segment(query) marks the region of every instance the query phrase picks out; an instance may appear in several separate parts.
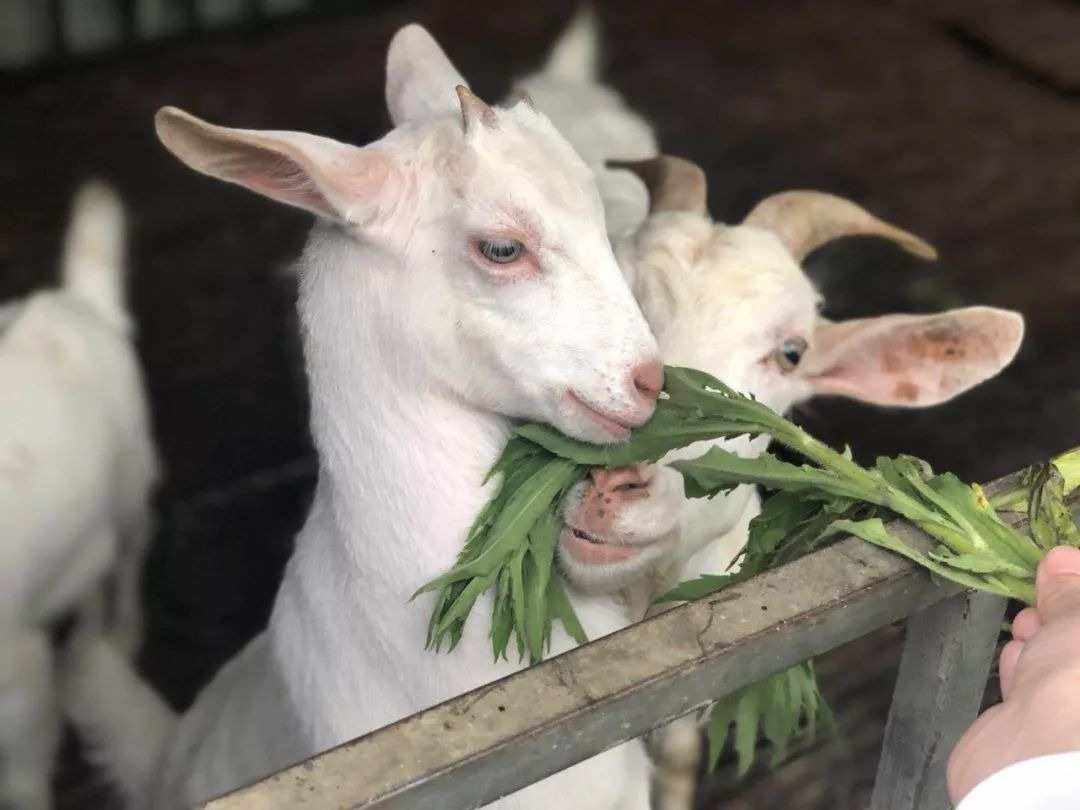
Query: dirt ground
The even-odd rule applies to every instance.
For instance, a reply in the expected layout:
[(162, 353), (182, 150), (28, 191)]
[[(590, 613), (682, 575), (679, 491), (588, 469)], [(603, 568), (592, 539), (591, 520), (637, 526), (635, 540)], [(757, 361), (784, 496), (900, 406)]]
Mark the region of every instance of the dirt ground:
[[(989, 479), (1080, 442), (1080, 364), (1076, 350), (1080, 288), (1080, 3), (1050, 0), (921, 3), (761, 0), (694, 4), (630, 2), (601, 4), (607, 76), (654, 123), (666, 150), (698, 161), (708, 171), (712, 212), (735, 222), (763, 195), (788, 188), (816, 188), (846, 195), (937, 245), (943, 258), (928, 266), (873, 240), (845, 240), (816, 253), (806, 265), (825, 295), (827, 315), (837, 318), (982, 303), (1013, 308), (1026, 315), (1029, 332), (1020, 357), (1000, 378), (944, 407), (922, 412), (876, 410), (837, 400), (817, 400), (796, 414), (813, 431), (835, 443), (850, 442), (862, 458), (908, 450), (970, 479)], [(53, 281), (68, 199), (79, 181), (94, 174), (115, 182), (132, 209), (133, 295), (156, 430), (168, 477), (160, 495), (161, 529), (150, 560), (146, 588), (151, 626), (141, 661), (146, 676), (178, 706), (186, 705), (219, 665), (263, 625), (314, 480), (303, 384), (297, 372), (291, 282), (284, 270), (309, 228), (307, 217), (189, 172), (157, 146), (150, 121), (157, 106), (175, 104), (221, 124), (312, 131), (360, 144), (387, 130), (382, 83), (386, 43), (397, 26), (416, 19), (429, 27), (483, 98), (501, 97), (509, 77), (534, 67), (575, 6), (569, 1), (524, 5), (434, 1), (378, 3), (355, 16), (295, 24), (254, 35), (219, 35), (42, 74), (0, 77), (0, 300)], [(703, 807), (804, 809), (864, 807), (873, 776), (901, 633), (892, 629), (831, 656), (821, 667), (846, 735), (772, 775), (756, 774), (739, 794), (714, 779), (703, 794)], [(96, 780), (70, 758), (60, 777), (61, 808), (102, 807), (107, 802)]]

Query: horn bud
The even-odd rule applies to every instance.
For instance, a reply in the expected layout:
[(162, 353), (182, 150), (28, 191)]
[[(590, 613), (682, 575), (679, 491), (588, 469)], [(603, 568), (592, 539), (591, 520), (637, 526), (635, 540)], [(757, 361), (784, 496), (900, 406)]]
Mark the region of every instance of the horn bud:
[(917, 236), (881, 220), (851, 201), (824, 192), (797, 190), (775, 194), (764, 199), (748, 214), (742, 223), (771, 231), (780, 239), (797, 261), (801, 262), (812, 252), (828, 242), (845, 236), (872, 235), (889, 239), (906, 251), (927, 260), (937, 259), (937, 251), (928, 243)]
[(691, 161), (668, 155), (661, 155), (642, 161), (606, 161), (609, 168), (629, 170), (638, 176), (645, 184), (650, 196), (650, 214), (668, 211), (707, 214), (707, 181), (704, 171)]
[(461, 107), (463, 128), (467, 134), (478, 126), (484, 126), (493, 129), (497, 124), (495, 112), (490, 106), (479, 98), (466, 85), (457, 85), (455, 88)]

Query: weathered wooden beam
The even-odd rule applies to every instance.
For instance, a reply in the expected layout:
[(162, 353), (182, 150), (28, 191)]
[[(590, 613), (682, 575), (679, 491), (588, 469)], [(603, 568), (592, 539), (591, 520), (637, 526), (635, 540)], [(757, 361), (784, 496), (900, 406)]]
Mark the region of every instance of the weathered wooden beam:
[(982, 593), (965, 592), (908, 617), (905, 645), (886, 730), (870, 810), (949, 810), (951, 804), (946, 793), (945, 774), (947, 759), (954, 745), (978, 713), (995, 650), (1006, 602), (1004, 598)]
[[(290, 807), (461, 810), (481, 806), (755, 681), (956, 595), (961, 588), (930, 577), (903, 559), (855, 539), (850, 539), (708, 598), (682, 606), (328, 751), (206, 805), (214, 810)], [(895, 524), (913, 542), (927, 542), (913, 526)]]

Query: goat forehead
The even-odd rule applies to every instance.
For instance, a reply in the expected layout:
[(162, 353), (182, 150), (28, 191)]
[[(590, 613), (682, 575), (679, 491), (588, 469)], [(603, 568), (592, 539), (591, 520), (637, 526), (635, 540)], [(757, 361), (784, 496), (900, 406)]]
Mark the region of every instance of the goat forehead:
[(755, 302), (774, 300), (781, 297), (803, 308), (813, 308), (817, 301), (817, 294), (801, 267), (772, 234), (743, 226), (727, 227), (719, 226), (701, 251), (696, 264), (696, 275), (700, 284), (714, 293)]
[(653, 327), (669, 335), (676, 344), (689, 335), (699, 335), (698, 340), (721, 340), (728, 349), (745, 343), (756, 346), (767, 344), (789, 332), (796, 334), (808, 331), (816, 314), (819, 297), (807, 276), (774, 236), (758, 229), (713, 224), (700, 217), (681, 215), (669, 217), (663, 228), (640, 243), (641, 256), (654, 283), (642, 285), (643, 291), (660, 300), (642, 302), (657, 317), (677, 323), (654, 323)]
[(713, 303), (736, 299), (740, 303), (762, 299), (767, 300), (779, 295), (805, 299), (808, 306), (816, 301), (817, 296), (811, 283), (800, 267), (774, 236), (763, 231), (737, 226), (714, 225), (703, 228), (701, 217), (696, 217), (683, 221), (672, 221), (640, 243), (642, 258), (655, 272), (665, 277), (667, 286), (682, 293), (690, 299), (704, 299)]
[[(591, 171), (544, 117), (521, 105), (510, 110), (497, 110), (496, 124), (462, 135), (460, 117), (450, 117), (418, 127), (403, 126), (391, 133), (399, 150), (417, 152), (411, 175), (418, 179), (417, 188), (422, 190), (429, 185), (425, 177), (440, 178), (454, 205), (472, 219), (471, 227), (519, 226), (524, 231), (543, 231), (548, 238), (579, 231), (582, 225), (601, 227), (604, 215)], [(442, 207), (441, 196), (422, 193), (420, 203)]]
[(482, 157), (478, 167), (479, 180), (536, 203), (551, 202), (573, 215), (596, 214), (599, 203), (592, 172), (545, 117), (522, 104), (509, 110), (501, 110), (495, 128), (483, 131), (475, 143)]

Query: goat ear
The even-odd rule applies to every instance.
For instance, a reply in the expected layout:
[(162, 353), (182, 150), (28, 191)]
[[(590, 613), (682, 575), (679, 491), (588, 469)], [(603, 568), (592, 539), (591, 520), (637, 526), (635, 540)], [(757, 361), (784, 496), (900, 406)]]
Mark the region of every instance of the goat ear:
[(391, 119), (395, 127), (407, 122), (424, 120), (456, 112), (459, 107), (454, 92), (455, 86), (467, 84), (433, 37), (421, 25), (411, 24), (399, 30), (391, 40), (387, 58), (386, 99)]
[(1024, 319), (1016, 312), (988, 307), (971, 307), (933, 315), (893, 315), (835, 323), (819, 320), (811, 346), (798, 371), (815, 393), (840, 395), (879, 405), (927, 408), (947, 401), (999, 373), (1016, 356), (1024, 331)]
[(359, 148), (305, 133), (232, 129), (209, 124), (179, 109), (166, 107), (158, 111), (154, 121), (158, 137), (169, 150), (192, 169), (219, 179), (240, 185), (277, 201), (304, 209), (324, 217), (354, 224), (363, 224), (365, 211), (373, 210), (372, 200), (383, 190), (390, 171), (390, 162), (384, 154), (371, 148)]

